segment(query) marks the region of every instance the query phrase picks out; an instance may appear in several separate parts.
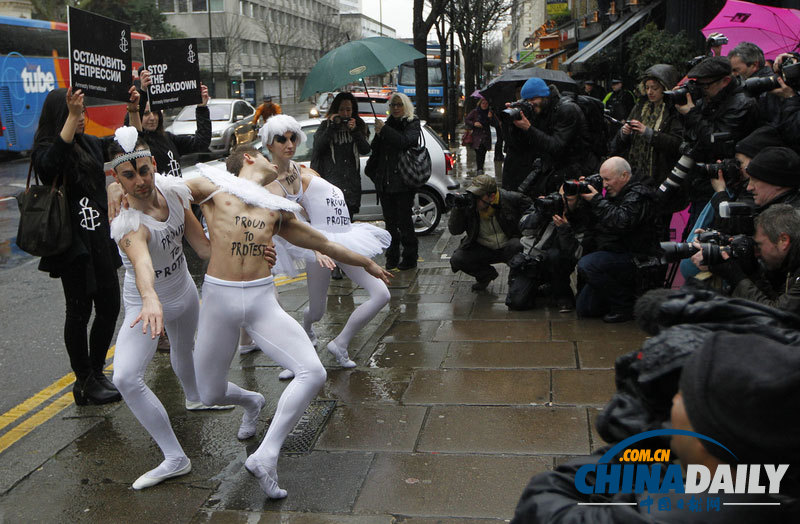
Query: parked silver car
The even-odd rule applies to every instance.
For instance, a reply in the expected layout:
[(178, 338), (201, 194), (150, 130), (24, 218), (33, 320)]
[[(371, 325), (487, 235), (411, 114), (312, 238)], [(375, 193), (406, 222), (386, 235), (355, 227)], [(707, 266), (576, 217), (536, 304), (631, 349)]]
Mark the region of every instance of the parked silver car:
[[(243, 125), (250, 125), (256, 109), (248, 102), (240, 99), (211, 99), (208, 104), (212, 126), (212, 136), (209, 150), (213, 153), (227, 155), (237, 146), (236, 135), (237, 128)], [(183, 108), (166, 130), (176, 135), (194, 135), (196, 131), (195, 104)]]
[[(424, 235), (434, 231), (446, 211), (445, 196), (449, 193), (456, 193), (461, 184), (449, 175), (454, 166), (454, 158), (441, 138), (427, 125), (422, 126), (426, 145), (431, 157), (432, 172), (429, 181), (417, 190), (412, 209), (416, 235)], [(378, 201), (373, 182), (363, 173), (369, 154), (361, 157), (361, 171), (362, 193), (360, 211), (353, 219), (365, 221), (383, 220), (382, 209)], [(299, 122), (308, 137), (307, 141), (298, 147), (294, 157), (295, 161), (305, 166), (310, 167), (314, 136), (322, 119), (307, 119)], [(197, 175), (196, 168), (191, 166), (182, 169), (184, 178), (190, 178)], [(368, 125), (370, 132), (370, 142), (374, 134), (374, 117), (362, 117)], [(209, 164), (218, 165), (224, 169), (224, 163), (220, 160), (213, 160)], [(268, 150), (263, 152), (268, 156)]]

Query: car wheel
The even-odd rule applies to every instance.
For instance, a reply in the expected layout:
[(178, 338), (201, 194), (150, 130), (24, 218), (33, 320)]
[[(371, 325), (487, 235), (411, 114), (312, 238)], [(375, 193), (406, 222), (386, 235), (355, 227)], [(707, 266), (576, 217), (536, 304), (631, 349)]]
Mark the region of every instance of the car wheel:
[(425, 235), (434, 231), (440, 222), (442, 214), (442, 206), (439, 199), (434, 190), (423, 186), (416, 191), (412, 205), (412, 217), (416, 235)]

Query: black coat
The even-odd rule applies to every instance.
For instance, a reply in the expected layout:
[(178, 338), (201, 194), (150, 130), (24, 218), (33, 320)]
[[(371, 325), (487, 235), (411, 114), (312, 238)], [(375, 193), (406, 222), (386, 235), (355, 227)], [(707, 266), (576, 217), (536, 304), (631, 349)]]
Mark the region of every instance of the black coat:
[(419, 143), (421, 130), (419, 119), (415, 117), (410, 121), (389, 116), (386, 120), (383, 128), (380, 133), (376, 133), (371, 145), (372, 152), (365, 168), (366, 174), (373, 180), (377, 193), (397, 193), (410, 191), (416, 189), (405, 184), (398, 169), (400, 154)]
[(196, 106), (196, 115), (197, 129), (194, 135), (177, 135), (163, 131), (161, 122), (155, 131), (143, 131), (141, 135), (147, 143), (152, 154), (156, 161), (157, 172), (167, 176), (182, 176), (180, 161), (182, 155), (201, 152), (207, 152), (210, 144), (212, 128), (208, 106)]
[(604, 101), (606, 109), (611, 116), (618, 120), (625, 120), (635, 105), (635, 98), (631, 92), (623, 88), (619, 91), (613, 91), (607, 95)]
[(800, 96), (795, 96), (783, 100), (780, 109), (780, 115), (778, 121), (778, 131), (785, 144), (800, 155)]
[[(520, 219), (531, 204), (531, 200), (520, 193), (499, 189), (500, 197), (495, 215), (503, 232), (509, 239), (522, 237), (519, 227)], [(460, 247), (469, 247), (475, 244), (478, 236), (480, 225), (478, 212), (475, 205), (463, 208), (455, 208), (451, 210), (447, 228), (452, 235), (460, 235), (466, 232), (466, 236), (462, 240)]]
[(311, 168), (320, 174), (323, 178), (343, 191), (346, 203), (351, 213), (355, 213), (359, 210), (361, 197), (360, 156), (370, 152), (370, 145), (368, 141), (368, 131), (363, 119), (357, 118), (355, 127), (352, 132), (343, 131), (351, 137), (350, 141), (334, 140), (334, 136), (342, 131), (340, 126), (333, 125), (330, 119), (323, 120), (314, 136), (314, 142), (311, 161)]
[(597, 219), (591, 234), (597, 250), (637, 254), (652, 254), (658, 251), (656, 224), (657, 210), (653, 190), (640, 182), (631, 180), (621, 190), (616, 196), (605, 198), (599, 193), (590, 201), (592, 215)]
[[(52, 144), (34, 149), (32, 156), (33, 167), (44, 184), (51, 184), (55, 177), (62, 174), (66, 176), (67, 186), (66, 190), (72, 227), (72, 243), (65, 252), (41, 258), (39, 270), (47, 272), (53, 277), (60, 277), (63, 271), (71, 265), (79, 263), (89, 266), (97, 259), (105, 267), (119, 268), (122, 263), (115, 242), (111, 239), (108, 219), (106, 187), (106, 176), (103, 170), (104, 154), (107, 146), (113, 137), (102, 139), (87, 134), (76, 134), (73, 143), (65, 143), (60, 136), (56, 136)], [(77, 182), (75, 157), (72, 151), (76, 142), (94, 159), (94, 168), (89, 172), (84, 172), (85, 183)]]

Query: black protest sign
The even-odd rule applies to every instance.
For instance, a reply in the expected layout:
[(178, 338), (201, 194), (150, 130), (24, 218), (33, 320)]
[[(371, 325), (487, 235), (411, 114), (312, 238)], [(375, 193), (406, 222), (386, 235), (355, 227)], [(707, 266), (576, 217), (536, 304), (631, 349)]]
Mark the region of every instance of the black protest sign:
[(128, 101), (130, 96), (128, 90), (132, 84), (131, 63), (131, 34), (130, 25), (69, 6), (68, 8), (70, 75), (70, 84), (74, 90), (81, 89), (85, 95), (111, 100)]
[(143, 42), (143, 47), (145, 64), (151, 75), (151, 84), (148, 90), (150, 106), (152, 110), (173, 107), (181, 107), (202, 102), (200, 87), (200, 74), (196, 39), (192, 38), (185, 39), (153, 40)]

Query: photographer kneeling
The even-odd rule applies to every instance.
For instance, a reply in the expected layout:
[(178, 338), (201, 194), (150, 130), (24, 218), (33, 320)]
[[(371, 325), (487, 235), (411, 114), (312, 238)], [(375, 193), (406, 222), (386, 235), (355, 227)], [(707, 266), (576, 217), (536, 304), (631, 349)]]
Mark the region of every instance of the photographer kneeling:
[[(720, 250), (722, 261), (712, 265), (708, 268), (713, 275), (721, 277), (732, 285), (732, 297), (742, 298), (800, 315), (800, 211), (787, 204), (776, 204), (769, 207), (756, 217), (754, 240), (758, 247), (758, 257), (762, 267), (757, 270), (754, 275), (747, 275), (742, 266), (742, 256), (731, 256), (727, 250)], [(703, 260), (704, 251), (700, 251), (691, 258), (702, 270), (706, 269)]]
[(531, 203), (530, 199), (518, 193), (497, 188), (496, 181), (490, 175), (479, 175), (473, 179), (465, 194), (457, 196), (447, 203), (453, 207), (450, 213), (448, 228), (452, 235), (466, 234), (460, 245), (454, 252), (450, 260), (451, 267), (454, 272), (462, 271), (476, 278), (476, 282), (472, 287), (473, 292), (484, 290), (498, 275), (497, 270), (490, 264), (499, 263), (506, 263), (521, 250), (519, 223), (521, 216)]
[(589, 192), (580, 196), (590, 203), (592, 217), (595, 222), (592, 232), (597, 251), (583, 257), (578, 263), (578, 274), (583, 280), (584, 284), (579, 293), (576, 308), (579, 317), (602, 317), (607, 323), (624, 322), (632, 319), (635, 296), (635, 271), (634, 256), (640, 254), (652, 255), (658, 252), (656, 225), (656, 209), (653, 191), (639, 181), (632, 179), (630, 164), (621, 157), (611, 157), (600, 166), (600, 174), (606, 194), (605, 198), (593, 187), (589, 185)]
[(510, 310), (525, 310), (534, 308), (538, 297), (550, 295), (560, 313), (572, 312), (576, 306), (570, 283), (570, 277), (583, 250), (581, 241), (591, 219), (589, 205), (580, 198), (581, 194), (588, 193), (590, 185), (601, 191), (603, 183), (601, 176), (595, 174), (584, 180), (566, 181), (558, 192), (534, 200), (526, 215), (520, 221), (522, 252), (514, 255), (509, 264), (510, 269), (506, 305)]

